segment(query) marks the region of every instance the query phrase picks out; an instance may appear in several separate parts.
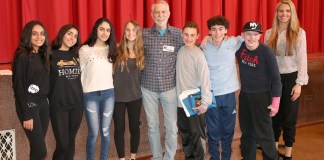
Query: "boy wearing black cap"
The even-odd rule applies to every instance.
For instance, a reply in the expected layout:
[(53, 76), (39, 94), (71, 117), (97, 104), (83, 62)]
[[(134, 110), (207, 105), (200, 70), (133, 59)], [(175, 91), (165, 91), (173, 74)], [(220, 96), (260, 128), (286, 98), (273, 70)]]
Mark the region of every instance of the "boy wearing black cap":
[(278, 160), (278, 154), (276, 148), (273, 134), (271, 117), (275, 115), (278, 111), (281, 93), (281, 84), (279, 71), (273, 50), (267, 46), (259, 42), (259, 40), (262, 34), (262, 28), (260, 24), (256, 22), (249, 22), (244, 25), (242, 35), (244, 41), (239, 49), (236, 53), (236, 57), (238, 61), (241, 81), (241, 89), (239, 97), (239, 115), (240, 127), (242, 132), (241, 141), (241, 152), (244, 160), (256, 160), (256, 143), (258, 143), (262, 149), (263, 160)]

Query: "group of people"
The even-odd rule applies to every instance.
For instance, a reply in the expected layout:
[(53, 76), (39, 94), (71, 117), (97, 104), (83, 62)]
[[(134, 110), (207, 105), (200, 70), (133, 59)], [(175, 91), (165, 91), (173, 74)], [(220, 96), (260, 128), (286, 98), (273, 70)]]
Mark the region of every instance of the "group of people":
[[(308, 84), (306, 38), (305, 31), (300, 28), (294, 4), (289, 0), (283, 0), (278, 3), (272, 28), (265, 33), (265, 44), (258, 42), (263, 32), (260, 23), (251, 21), (245, 24), (241, 36), (228, 37), (229, 21), (223, 16), (212, 17), (207, 22), (210, 35), (204, 38), (201, 48), (196, 42), (199, 36), (199, 28), (195, 22), (187, 22), (181, 30), (168, 24), (170, 13), (169, 4), (162, 0), (153, 4), (151, 13), (154, 23), (153, 27), (141, 29), (138, 22), (131, 20), (125, 24), (120, 43), (117, 45), (113, 24), (108, 18), (101, 18), (96, 21), (88, 38), (81, 47), (79, 28), (72, 24), (62, 26), (50, 47), (47, 31), (40, 21), (32, 21), (26, 24), (22, 32), (21, 39), (14, 55), (13, 69), (13, 86), (18, 117), (30, 142), (30, 160), (43, 160), (47, 155), (45, 139), (50, 117), (57, 146), (53, 155), (54, 160), (73, 159), (75, 151), (75, 140), (84, 112), (89, 130), (86, 145), (87, 160), (94, 159), (97, 138), (100, 130), (101, 139), (100, 146), (100, 160), (107, 160), (110, 144), (110, 124), (114, 118), (114, 138), (118, 156), (121, 160), (125, 160), (125, 114), (127, 109), (131, 137), (129, 159), (135, 159), (140, 139), (140, 113), (143, 104), (148, 126), (148, 137), (153, 158), (159, 160), (163, 159), (172, 160), (176, 154), (178, 130), (181, 137), (185, 159), (197, 159), (202, 160), (206, 158), (204, 141), (208, 139), (208, 150), (212, 160), (217, 159), (229, 160), (231, 156), (231, 146), (234, 133), (236, 114), (238, 112), (242, 132), (241, 141), (241, 151), (243, 159), (248, 160), (256, 159), (256, 145), (261, 146), (264, 159), (275, 160), (279, 158), (278, 143), (282, 130), (285, 143), (285, 153), (279, 155), (286, 160), (292, 159), (292, 148), (294, 141), (301, 86)], [(201, 87), (201, 103), (193, 110), (198, 110), (198, 115), (187, 117), (177, 96), (184, 91)], [(162, 150), (159, 117), (159, 101), (163, 110), (165, 134), (165, 154)], [(235, 93), (240, 90), (239, 111), (237, 111)], [(218, 107), (207, 109), (214, 97)], [(236, 58), (239, 68), (239, 77), (236, 67)], [(204, 133), (207, 126), (207, 135)]]

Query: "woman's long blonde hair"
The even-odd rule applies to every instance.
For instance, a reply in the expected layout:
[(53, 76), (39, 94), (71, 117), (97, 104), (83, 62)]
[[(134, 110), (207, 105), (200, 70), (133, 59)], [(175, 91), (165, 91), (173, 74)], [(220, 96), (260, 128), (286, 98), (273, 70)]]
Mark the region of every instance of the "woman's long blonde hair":
[(271, 48), (273, 48), (276, 53), (278, 53), (277, 47), (278, 37), (279, 24), (278, 15), (278, 10), (281, 4), (286, 4), (290, 6), (291, 14), (291, 18), (290, 18), (287, 30), (286, 37), (286, 51), (285, 55), (287, 55), (292, 56), (294, 53), (294, 51), (296, 43), (300, 30), (300, 26), (298, 18), (296, 11), (296, 9), (292, 1), (290, 0), (281, 0), (277, 5), (275, 14), (273, 22), (271, 34), (269, 39), (267, 43)]
[(123, 33), (121, 41), (117, 49), (118, 54), (117, 61), (115, 68), (118, 67), (119, 69), (119, 66), (122, 72), (125, 68), (128, 70), (127, 63), (128, 58), (130, 57), (130, 53), (128, 48), (127, 45), (128, 41), (125, 34), (126, 27), (129, 23), (133, 24), (135, 28), (136, 36), (134, 48), (133, 50), (134, 50), (136, 57), (136, 64), (137, 70), (143, 70), (144, 68), (144, 47), (143, 42), (142, 31), (140, 26), (139, 23), (133, 20), (130, 20), (125, 24)]

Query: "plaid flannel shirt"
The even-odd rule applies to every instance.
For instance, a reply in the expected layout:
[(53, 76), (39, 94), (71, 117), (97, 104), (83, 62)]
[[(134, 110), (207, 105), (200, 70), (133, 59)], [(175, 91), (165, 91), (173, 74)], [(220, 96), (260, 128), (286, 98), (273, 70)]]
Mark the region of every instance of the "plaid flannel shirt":
[[(144, 46), (145, 54), (145, 67), (142, 73), (141, 78), (141, 86), (153, 92), (164, 92), (175, 88), (176, 84), (176, 61), (177, 53), (180, 48), (183, 44), (181, 34), (181, 29), (168, 25), (167, 30), (163, 36), (161, 36), (158, 30), (155, 25), (150, 28), (143, 29)], [(170, 46), (174, 47), (173, 52), (172, 49), (167, 51), (166, 48)]]

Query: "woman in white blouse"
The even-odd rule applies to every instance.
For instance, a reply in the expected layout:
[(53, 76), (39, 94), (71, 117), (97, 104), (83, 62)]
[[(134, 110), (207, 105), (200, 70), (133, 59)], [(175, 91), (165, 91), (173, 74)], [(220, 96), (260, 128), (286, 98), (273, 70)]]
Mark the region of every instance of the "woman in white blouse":
[(278, 4), (275, 14), (272, 28), (266, 31), (265, 38), (265, 43), (269, 45), (275, 51), (281, 77), (282, 85), (282, 95), (278, 114), (273, 119), (273, 128), (277, 149), (278, 147), (278, 143), (281, 132), (283, 129), (283, 137), (285, 144), (285, 154), (281, 154), (279, 155), (285, 159), (292, 159), (291, 155), (293, 143), (295, 142), (296, 124), (298, 115), (299, 103), (299, 98), (302, 86), (308, 84), (307, 64), (306, 33), (300, 26), (295, 7), (291, 0), (281, 0)]

